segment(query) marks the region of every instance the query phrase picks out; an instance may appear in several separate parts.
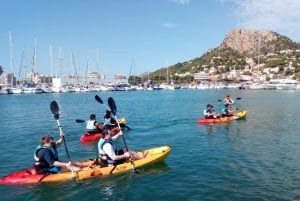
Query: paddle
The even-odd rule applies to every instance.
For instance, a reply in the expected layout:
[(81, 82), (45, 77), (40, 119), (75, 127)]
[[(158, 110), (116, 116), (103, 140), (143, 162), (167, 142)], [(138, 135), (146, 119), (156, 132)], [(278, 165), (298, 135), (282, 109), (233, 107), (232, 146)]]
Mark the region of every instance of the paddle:
[[(234, 99), (238, 100), (241, 100), (243, 98), (240, 97), (238, 97)], [(218, 102), (224, 101), (220, 99), (219, 98)]]
[[(108, 100), (108, 104), (112, 112), (112, 114), (113, 114), (119, 128), (120, 130), (120, 125), (117, 118), (117, 109), (114, 99), (111, 97), (109, 97)], [(132, 157), (130, 157), (130, 161), (132, 166), (132, 170), (136, 173), (138, 174), (139, 172), (135, 169), (135, 165), (133, 161)], [(127, 153), (129, 151), (125, 138), (125, 137), (123, 134), (122, 137)]]
[[(50, 104), (50, 109), (53, 115), (54, 115), (54, 119), (56, 120), (57, 124), (57, 125), (59, 129), (60, 134), (64, 133), (62, 131), (62, 130), (59, 120), (59, 107), (56, 101), (52, 101)], [(62, 137), (65, 149), (69, 162), (71, 162), (70, 154), (69, 153), (66, 142), (64, 135), (62, 135)], [(76, 178), (76, 181), (79, 181), (77, 177), (75, 176), (72, 165), (71, 164), (71, 169), (73, 178)]]
[[(95, 100), (106, 107), (106, 109), (110, 109), (110, 107), (109, 107), (105, 104), (104, 103), (101, 98), (97, 95), (95, 95)], [(127, 128), (129, 131), (131, 128), (124, 124), (123, 124), (125, 128)], [(117, 122), (119, 121), (117, 120), (116, 120)]]
[(78, 119), (74, 120), (77, 122), (75, 123), (85, 123), (87, 121), (79, 119)]

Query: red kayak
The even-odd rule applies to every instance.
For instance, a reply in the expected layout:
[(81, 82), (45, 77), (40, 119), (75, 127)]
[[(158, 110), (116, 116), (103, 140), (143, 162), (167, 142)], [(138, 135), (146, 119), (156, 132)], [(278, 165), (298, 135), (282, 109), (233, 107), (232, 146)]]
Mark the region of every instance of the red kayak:
[(80, 142), (85, 143), (83, 142), (97, 141), (102, 137), (102, 133), (98, 132), (100, 133), (92, 133), (94, 134), (88, 133), (84, 133), (80, 138)]
[[(100, 132), (94, 131), (92, 132), (85, 132), (80, 138), (80, 142), (84, 143), (86, 142), (90, 142), (97, 141), (102, 137), (102, 133), (99, 131)], [(119, 122), (121, 129), (126, 128), (126, 120), (125, 118), (121, 118), (120, 120), (119, 118)], [(115, 127), (115, 125), (113, 125), (112, 129), (116, 128)], [(111, 130), (110, 127), (109, 129)]]

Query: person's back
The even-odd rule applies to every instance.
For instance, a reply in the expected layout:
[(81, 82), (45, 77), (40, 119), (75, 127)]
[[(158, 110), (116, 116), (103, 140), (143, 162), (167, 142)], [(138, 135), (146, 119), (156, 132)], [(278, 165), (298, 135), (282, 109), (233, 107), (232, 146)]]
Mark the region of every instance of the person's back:
[(100, 123), (96, 121), (96, 115), (94, 114), (90, 114), (90, 118), (87, 122), (86, 120), (86, 128), (87, 132), (92, 134), (93, 133), (101, 132), (102, 130), (102, 128), (100, 124), (98, 124)]

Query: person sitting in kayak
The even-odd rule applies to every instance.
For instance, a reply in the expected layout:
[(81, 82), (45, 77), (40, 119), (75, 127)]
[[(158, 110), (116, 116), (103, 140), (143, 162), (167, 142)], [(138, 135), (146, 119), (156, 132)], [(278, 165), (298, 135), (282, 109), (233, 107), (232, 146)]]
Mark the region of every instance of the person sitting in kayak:
[(82, 162), (76, 162), (72, 161), (66, 162), (60, 162), (58, 158), (58, 154), (57, 147), (61, 145), (63, 141), (63, 140), (62, 136), (65, 134), (61, 133), (61, 138), (57, 141), (55, 142), (52, 136), (45, 136), (41, 137), (40, 141), (40, 145), (37, 146), (34, 152), (34, 158), (35, 162), (34, 165), (38, 173), (43, 174), (52, 173), (56, 173), (72, 171), (78, 171), (82, 169), (83, 167), (87, 167), (91, 166), (94, 162), (95, 161), (86, 162), (80, 163)]
[(102, 134), (103, 137), (99, 140), (98, 145), (98, 151), (101, 161), (100, 165), (103, 166), (108, 166), (120, 164), (126, 161), (130, 157), (134, 160), (138, 160), (143, 158), (147, 156), (148, 152), (146, 150), (143, 154), (139, 154), (131, 150), (122, 149), (118, 150), (115, 145), (114, 143), (119, 137), (123, 135), (123, 133), (121, 130), (118, 134), (114, 135), (113, 135), (109, 129), (105, 129)]
[(90, 114), (90, 118), (87, 122), (86, 120), (86, 127), (87, 133), (92, 134), (93, 134), (97, 133), (102, 132), (103, 128), (103, 127), (96, 119), (96, 115), (94, 114)]
[(220, 115), (216, 113), (216, 112), (213, 107), (213, 105), (209, 104), (207, 104), (207, 108), (205, 109), (204, 110), (204, 117), (208, 119), (215, 118), (221, 117), (220, 116)]
[(104, 115), (104, 126), (109, 129), (113, 129), (112, 128), (117, 126), (115, 119), (111, 117), (111, 110), (108, 109), (108, 111), (107, 109)]
[(223, 103), (224, 101), (224, 105), (226, 104), (230, 104), (229, 105), (234, 103), (234, 100), (228, 95), (227, 95), (224, 100)]
[(229, 106), (229, 104), (225, 104), (223, 108), (222, 106), (222, 113), (221, 111), (222, 117), (229, 117), (235, 115), (233, 114), (235, 110), (234, 109), (234, 108)]

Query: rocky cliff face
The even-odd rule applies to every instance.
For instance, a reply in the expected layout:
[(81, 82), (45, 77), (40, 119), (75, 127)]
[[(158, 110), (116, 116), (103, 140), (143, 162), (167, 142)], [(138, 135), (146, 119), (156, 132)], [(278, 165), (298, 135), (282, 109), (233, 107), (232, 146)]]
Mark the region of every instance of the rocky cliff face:
[(261, 47), (266, 47), (268, 43), (278, 40), (280, 36), (280, 35), (274, 32), (261, 30), (239, 29), (235, 29), (231, 31), (225, 36), (225, 37), (221, 45), (220, 46), (221, 49), (230, 48), (234, 49), (240, 53), (249, 55), (254, 56), (259, 54), (259, 51), (263, 48)]

